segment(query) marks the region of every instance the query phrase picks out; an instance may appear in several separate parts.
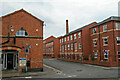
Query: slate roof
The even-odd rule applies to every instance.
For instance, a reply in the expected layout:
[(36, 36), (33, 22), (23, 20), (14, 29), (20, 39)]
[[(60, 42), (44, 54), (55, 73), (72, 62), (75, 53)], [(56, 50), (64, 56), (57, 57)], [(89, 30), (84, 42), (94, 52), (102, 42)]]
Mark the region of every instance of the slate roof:
[(84, 26), (73, 31), (69, 32), (69, 33), (64, 35), (63, 37), (67, 36), (80, 31), (88, 26), (92, 24), (92, 23), (89, 24)]
[(112, 16), (96, 24), (91, 27), (90, 28), (90, 29), (100, 25), (110, 21), (120, 21), (120, 17), (114, 16)]

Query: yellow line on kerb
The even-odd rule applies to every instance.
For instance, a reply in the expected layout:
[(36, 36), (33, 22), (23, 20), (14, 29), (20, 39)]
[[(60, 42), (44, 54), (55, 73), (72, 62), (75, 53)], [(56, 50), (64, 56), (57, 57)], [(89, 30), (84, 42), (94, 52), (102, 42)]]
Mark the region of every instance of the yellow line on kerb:
[(50, 66), (43, 64), (43, 66), (51, 69), (58, 73), (61, 73), (62, 71), (56, 69)]

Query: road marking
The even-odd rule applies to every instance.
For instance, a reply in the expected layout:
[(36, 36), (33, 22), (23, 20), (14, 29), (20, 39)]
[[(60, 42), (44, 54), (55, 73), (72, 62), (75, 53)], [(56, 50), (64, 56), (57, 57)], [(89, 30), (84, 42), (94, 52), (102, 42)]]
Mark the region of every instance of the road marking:
[(70, 75), (67, 77), (76, 77), (78, 75)]
[(61, 73), (63, 72), (59, 70), (47, 65), (44, 64), (42, 65), (53, 70), (57, 73)]
[(69, 76), (67, 77), (71, 77), (73, 76)]
[(74, 77), (76, 77), (76, 75), (71, 75)]
[(33, 78), (30, 76), (28, 77), (24, 77), (27, 78)]

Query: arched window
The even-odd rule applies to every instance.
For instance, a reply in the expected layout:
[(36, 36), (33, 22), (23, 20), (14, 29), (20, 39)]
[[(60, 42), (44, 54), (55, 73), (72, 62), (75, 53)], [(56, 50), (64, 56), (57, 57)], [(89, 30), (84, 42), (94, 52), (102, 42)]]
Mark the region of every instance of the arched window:
[(29, 34), (23, 29), (21, 29), (17, 31), (16, 36), (27, 36)]

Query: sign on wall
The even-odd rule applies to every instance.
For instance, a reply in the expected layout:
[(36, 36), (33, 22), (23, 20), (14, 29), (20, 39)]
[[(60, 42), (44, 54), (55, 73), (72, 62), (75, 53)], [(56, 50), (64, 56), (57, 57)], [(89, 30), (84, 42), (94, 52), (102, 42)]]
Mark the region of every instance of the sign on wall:
[(104, 50), (104, 55), (108, 55), (108, 50)]
[(26, 58), (20, 58), (20, 67), (25, 67), (26, 65)]

